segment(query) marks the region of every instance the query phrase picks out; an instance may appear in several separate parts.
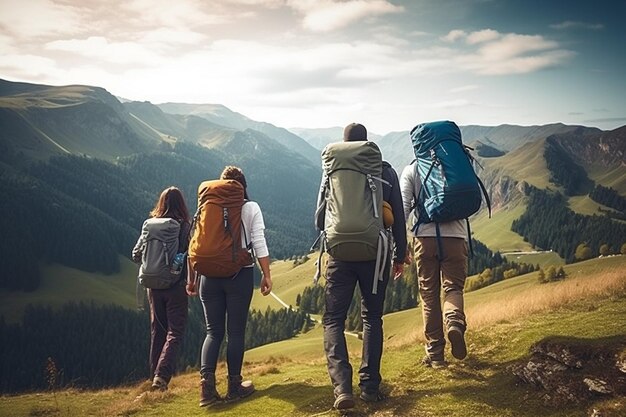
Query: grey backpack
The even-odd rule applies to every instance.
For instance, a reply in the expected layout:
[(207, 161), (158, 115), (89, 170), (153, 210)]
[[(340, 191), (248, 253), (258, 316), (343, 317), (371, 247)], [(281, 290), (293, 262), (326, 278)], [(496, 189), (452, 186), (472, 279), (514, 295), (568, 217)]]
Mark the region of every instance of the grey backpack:
[(180, 271), (172, 271), (172, 263), (178, 251), (179, 245), (180, 223), (174, 219), (168, 218), (148, 218), (143, 224), (140, 238), (142, 247), (142, 260), (138, 277), (140, 284), (147, 288), (156, 289), (164, 289), (172, 287), (181, 277)]
[[(316, 212), (316, 226), (322, 231), (314, 246), (320, 241), (320, 256), (325, 251), (335, 259), (342, 261), (377, 261), (373, 292), (377, 293), (377, 282), (382, 279), (389, 252), (389, 236), (383, 224), (383, 200), (382, 183), (387, 183), (382, 178), (383, 165), (381, 152), (375, 142), (364, 141), (330, 143), (321, 154), (324, 179), (320, 192), (319, 205)], [(319, 259), (315, 281), (319, 278), (321, 271), (321, 262)]]

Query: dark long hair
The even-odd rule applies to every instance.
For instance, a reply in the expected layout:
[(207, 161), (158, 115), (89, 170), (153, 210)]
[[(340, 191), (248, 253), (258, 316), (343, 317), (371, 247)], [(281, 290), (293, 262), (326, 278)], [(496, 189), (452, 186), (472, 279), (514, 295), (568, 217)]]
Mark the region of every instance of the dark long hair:
[(247, 189), (247, 184), (245, 176), (241, 168), (234, 166), (226, 166), (221, 174), (220, 179), (224, 180), (227, 179), (235, 180), (242, 184), (244, 188), (244, 197), (247, 201), (249, 199)]
[(172, 186), (165, 189), (161, 194), (155, 206), (150, 213), (150, 217), (166, 217), (175, 219), (179, 221), (188, 222), (190, 218), (184, 198), (181, 191), (177, 188)]

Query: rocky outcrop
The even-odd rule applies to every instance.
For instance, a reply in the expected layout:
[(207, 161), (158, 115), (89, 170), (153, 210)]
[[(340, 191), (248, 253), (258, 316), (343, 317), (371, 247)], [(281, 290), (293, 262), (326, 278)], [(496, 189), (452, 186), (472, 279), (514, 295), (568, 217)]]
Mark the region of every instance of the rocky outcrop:
[(531, 357), (527, 361), (511, 366), (510, 370), (518, 378), (521, 383), (532, 385), (538, 389), (538, 394), (546, 405), (556, 407), (574, 404), (584, 404), (596, 399), (613, 396), (626, 396), (626, 377), (625, 360), (620, 354), (626, 346), (626, 340), (609, 340), (607, 344), (598, 344), (576, 339), (550, 339), (535, 344), (531, 349)]

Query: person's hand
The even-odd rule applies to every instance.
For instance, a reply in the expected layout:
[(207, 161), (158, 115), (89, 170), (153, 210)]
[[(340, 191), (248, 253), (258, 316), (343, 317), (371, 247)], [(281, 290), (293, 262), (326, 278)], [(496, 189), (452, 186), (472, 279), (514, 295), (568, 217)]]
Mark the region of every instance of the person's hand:
[(271, 292), (273, 284), (270, 276), (266, 275), (264, 275), (261, 281), (260, 286), (260, 290), (263, 296), (267, 296)]
[(193, 281), (191, 281), (187, 282), (186, 287), (186, 291), (189, 296), (193, 296), (197, 295), (197, 291), (196, 284), (195, 280)]
[(406, 254), (404, 261), (405, 264), (409, 265), (413, 262), (413, 258), (411, 252), (409, 251), (407, 251)]
[(394, 280), (396, 280), (402, 277), (404, 269), (404, 262), (398, 262), (394, 261), (393, 264), (393, 268)]

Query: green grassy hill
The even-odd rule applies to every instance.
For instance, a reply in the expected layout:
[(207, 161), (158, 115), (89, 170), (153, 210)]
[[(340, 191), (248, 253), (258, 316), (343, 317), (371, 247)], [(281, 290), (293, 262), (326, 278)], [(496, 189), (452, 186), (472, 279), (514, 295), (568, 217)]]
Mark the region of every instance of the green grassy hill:
[[(423, 352), (421, 345), (421, 313), (415, 309), (388, 315), (384, 318), (386, 349), (382, 360), (383, 388), (390, 398), (382, 404), (368, 405), (359, 401), (355, 409), (345, 416), (588, 416), (594, 408), (606, 416), (621, 416), (626, 412), (626, 400), (623, 396), (601, 397), (557, 407), (543, 404), (543, 392), (532, 386), (521, 384), (512, 373), (511, 367), (529, 358), (529, 349), (536, 343), (557, 338), (584, 346), (615, 349), (622, 358), (626, 355), (626, 257), (616, 256), (565, 266), (568, 278), (558, 283), (538, 284), (535, 273), (517, 277), (468, 294), (467, 299), (469, 357), (463, 361), (452, 360), (447, 370), (435, 370), (419, 365)], [(321, 328), (317, 328), (295, 339), (260, 347), (246, 353), (245, 376), (254, 379), (258, 392), (243, 402), (216, 406), (208, 410), (198, 408), (199, 376), (193, 371), (175, 377), (167, 393), (144, 393), (146, 385), (135, 385), (99, 391), (68, 390), (0, 397), (0, 415), (25, 416), (75, 416), (90, 415), (113, 416), (201, 416), (214, 413), (221, 416), (340, 416), (340, 412), (332, 411), (332, 390), (327, 375), (323, 353)], [(360, 340), (348, 336), (353, 364), (358, 364)], [(225, 391), (225, 368), (218, 369), (219, 391)]]
[(0, 305), (0, 315), (9, 323), (20, 322), (24, 310), (28, 304), (41, 305), (48, 305), (57, 308), (68, 302), (94, 302), (98, 304), (115, 304), (131, 309), (136, 308), (135, 293), (135, 288), (138, 266), (125, 257), (119, 256), (121, 267), (120, 273), (105, 275), (101, 273), (90, 273), (56, 264), (42, 267), (42, 280), (41, 285), (36, 291), (30, 292), (0, 290), (0, 297), (3, 301)]

